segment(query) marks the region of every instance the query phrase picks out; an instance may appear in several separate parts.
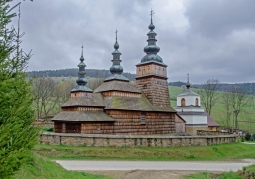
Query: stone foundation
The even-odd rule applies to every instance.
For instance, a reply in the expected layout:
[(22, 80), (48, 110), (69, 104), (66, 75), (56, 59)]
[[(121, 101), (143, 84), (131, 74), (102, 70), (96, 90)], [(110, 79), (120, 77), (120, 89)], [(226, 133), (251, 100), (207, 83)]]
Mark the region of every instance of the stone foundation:
[(132, 135), (128, 136), (122, 135), (111, 135), (89, 134), (77, 134), (55, 133), (43, 133), (40, 135), (39, 142), (42, 144), (62, 145), (79, 146), (109, 146), (122, 147), (126, 146), (131, 147), (140, 147), (138, 146), (147, 147), (171, 147), (184, 146), (182, 147), (189, 146), (207, 146), (217, 144), (229, 143), (238, 141), (238, 135), (210, 136), (136, 136)]

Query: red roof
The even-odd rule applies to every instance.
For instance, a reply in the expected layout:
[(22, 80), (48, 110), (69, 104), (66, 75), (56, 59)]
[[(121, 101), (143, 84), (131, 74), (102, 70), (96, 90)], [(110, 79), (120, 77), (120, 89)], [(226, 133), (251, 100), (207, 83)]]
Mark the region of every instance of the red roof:
[(207, 121), (208, 127), (217, 126), (221, 126), (216, 122), (214, 121), (210, 115), (206, 112), (205, 112), (207, 115)]

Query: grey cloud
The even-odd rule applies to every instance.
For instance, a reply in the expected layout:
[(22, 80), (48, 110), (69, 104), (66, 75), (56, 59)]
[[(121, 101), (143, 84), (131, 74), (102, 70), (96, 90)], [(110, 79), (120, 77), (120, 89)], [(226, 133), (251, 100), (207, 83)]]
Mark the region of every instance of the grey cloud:
[(254, 19), (255, 11), (254, 12), (255, 6), (255, 0), (247, 0), (243, 1), (235, 0), (215, 0), (211, 1), (203, 0), (190, 0), (186, 2), (186, 11), (185, 16), (189, 19), (191, 30), (192, 30), (205, 36), (210, 38), (214, 38), (219, 36), (221, 37), (230, 33), (236, 30), (251, 29), (255, 29)]
[[(149, 10), (155, 5), (155, 9), (154, 23), (156, 26), (155, 32), (157, 33), (158, 45), (161, 49), (159, 54), (168, 66), (168, 73), (169, 81), (186, 81), (186, 73), (190, 73), (192, 83), (202, 83), (210, 78), (217, 78), (223, 82), (241, 82), (254, 81), (254, 74), (253, 70), (255, 55), (255, 33), (253, 21), (255, 17), (252, 8), (254, 4), (253, 1), (242, 1), (243, 4), (239, 4), (238, 1), (201, 1), (185, 0), (181, 2), (178, 0), (173, 1), (173, 6), (166, 6), (166, 1), (162, 0), (136, 0), (132, 1), (128, 0), (97, 0), (93, 1), (85, 0), (76, 0), (68, 1), (56, 0), (52, 1), (48, 0), (38, 1), (31, 2), (22, 2), (22, 18), (21, 25), (22, 31), (26, 32), (22, 45), (27, 52), (32, 48), (34, 55), (29, 64), (29, 70), (59, 69), (68, 68), (76, 68), (80, 58), (82, 41), (84, 46), (84, 51), (85, 61), (87, 68), (102, 69), (109, 69), (111, 65), (113, 46), (115, 42), (115, 32), (117, 26), (118, 30), (118, 41), (120, 45), (122, 64), (125, 72), (130, 72), (135, 73), (135, 65), (139, 63), (141, 59), (145, 54), (142, 49), (147, 45), (147, 41), (148, 26), (150, 22)], [(176, 11), (174, 5), (184, 5), (184, 10), (182, 13), (179, 6)]]

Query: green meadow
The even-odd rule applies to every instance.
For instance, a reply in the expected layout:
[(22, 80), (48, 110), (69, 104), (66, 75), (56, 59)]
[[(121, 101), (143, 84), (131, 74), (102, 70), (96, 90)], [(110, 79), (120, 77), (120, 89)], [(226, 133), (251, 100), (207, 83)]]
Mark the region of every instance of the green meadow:
[(231, 143), (218, 145), (208, 146), (201, 146), (179, 147), (167, 148), (169, 147), (94, 147), (55, 145), (36, 145), (33, 151), (38, 154), (42, 156), (47, 156), (47, 158), (55, 160), (55, 159), (70, 160), (133, 160), (156, 161), (224, 161), (228, 161), (249, 158), (255, 158), (255, 145), (239, 143)]

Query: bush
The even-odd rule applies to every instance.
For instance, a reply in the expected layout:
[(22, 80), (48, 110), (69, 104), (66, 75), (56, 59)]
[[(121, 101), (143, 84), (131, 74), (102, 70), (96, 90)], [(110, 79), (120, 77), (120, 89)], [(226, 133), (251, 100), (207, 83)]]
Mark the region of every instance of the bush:
[(250, 140), (251, 136), (248, 132), (245, 136), (245, 138), (248, 142)]

